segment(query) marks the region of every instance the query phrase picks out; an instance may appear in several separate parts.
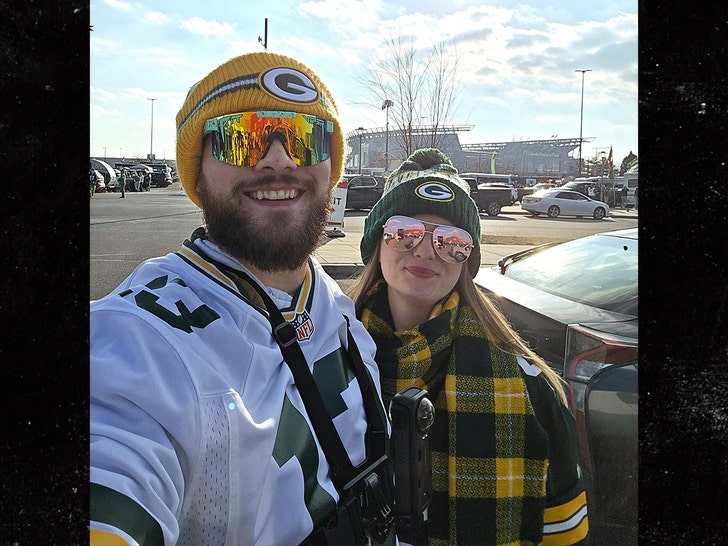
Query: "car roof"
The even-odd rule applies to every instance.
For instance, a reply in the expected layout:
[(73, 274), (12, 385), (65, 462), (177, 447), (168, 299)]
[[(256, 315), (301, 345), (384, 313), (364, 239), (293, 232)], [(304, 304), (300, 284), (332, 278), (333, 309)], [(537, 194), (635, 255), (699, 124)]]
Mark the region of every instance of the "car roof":
[(624, 229), (598, 233), (594, 235), (603, 236), (607, 236), (627, 238), (631, 239), (638, 240), (638, 227), (632, 228), (626, 228)]
[(544, 195), (552, 195), (558, 193), (564, 192), (568, 192), (578, 194), (584, 196), (581, 193), (570, 189), (566, 189), (562, 186), (559, 187), (549, 188), (540, 191)]

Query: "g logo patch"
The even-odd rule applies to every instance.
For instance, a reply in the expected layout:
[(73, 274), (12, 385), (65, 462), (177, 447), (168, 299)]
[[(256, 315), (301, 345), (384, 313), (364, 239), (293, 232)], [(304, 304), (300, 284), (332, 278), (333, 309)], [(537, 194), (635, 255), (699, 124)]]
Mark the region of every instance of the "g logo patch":
[(319, 95), (317, 90), (310, 78), (301, 72), (291, 68), (275, 68), (263, 73), (260, 77), (260, 85), (262, 89), (277, 98), (287, 101), (306, 104), (315, 102)]
[(455, 197), (453, 190), (445, 184), (437, 182), (430, 181), (419, 185), (415, 188), (415, 193), (419, 198), (435, 201), (445, 202), (452, 201)]

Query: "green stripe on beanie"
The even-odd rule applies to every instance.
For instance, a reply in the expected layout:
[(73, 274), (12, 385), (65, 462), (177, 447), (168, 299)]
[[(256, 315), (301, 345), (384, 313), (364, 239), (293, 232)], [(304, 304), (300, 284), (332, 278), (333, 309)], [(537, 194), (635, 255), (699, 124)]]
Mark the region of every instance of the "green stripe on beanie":
[(467, 265), (472, 277), (477, 274), (481, 262), (480, 245), (481, 233), (480, 218), (476, 204), (470, 196), (470, 187), (458, 174), (449, 157), (439, 150), (434, 148), (417, 150), (394, 171), (387, 179), (382, 197), (371, 210), (365, 221), (360, 247), (362, 261), (366, 264), (371, 257), (382, 236), (382, 228), (387, 219), (395, 215), (415, 216), (421, 214), (433, 214), (447, 219), (455, 225), (469, 232), (473, 238), (474, 248)]

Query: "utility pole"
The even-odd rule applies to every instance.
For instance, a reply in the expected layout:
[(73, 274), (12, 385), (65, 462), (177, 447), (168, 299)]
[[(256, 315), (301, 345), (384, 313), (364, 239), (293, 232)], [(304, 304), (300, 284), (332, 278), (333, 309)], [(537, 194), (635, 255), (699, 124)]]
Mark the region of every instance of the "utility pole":
[(579, 147), (578, 164), (578, 176), (582, 176), (582, 145), (583, 111), (584, 85), (584, 76), (585, 72), (591, 71), (591, 69), (578, 69), (574, 72), (581, 72), (582, 76), (581, 89), (581, 97), (580, 120)]
[(386, 98), (381, 108), (386, 111), (385, 146), (385, 174), (389, 173), (389, 167), (388, 144), (389, 140), (388, 119), (388, 111), (389, 107), (393, 106), (394, 102)]
[(153, 152), (153, 102), (158, 99), (152, 98), (151, 98), (146, 99), (151, 101), (151, 118), (150, 141), (150, 151), (149, 160), (152, 161), (154, 157)]
[(267, 50), (268, 38), (268, 18), (265, 18), (264, 35), (264, 39), (262, 39), (259, 35), (258, 40), (263, 46), (266, 51)]
[(364, 129), (363, 127), (360, 127), (356, 129), (359, 131), (359, 173), (361, 176), (362, 172), (362, 137)]

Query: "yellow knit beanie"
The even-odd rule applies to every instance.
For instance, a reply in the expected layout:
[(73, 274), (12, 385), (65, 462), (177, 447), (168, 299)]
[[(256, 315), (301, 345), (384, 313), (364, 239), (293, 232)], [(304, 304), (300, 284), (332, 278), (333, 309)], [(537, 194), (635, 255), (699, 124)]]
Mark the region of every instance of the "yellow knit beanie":
[(176, 118), (177, 132), (176, 158), (178, 175), (186, 194), (197, 206), (201, 207), (196, 187), (203, 142), (203, 128), (205, 120), (214, 117), (238, 112), (261, 110), (286, 110), (309, 114), (335, 122), (331, 146), (331, 184), (335, 184), (341, 177), (343, 169), (344, 149), (344, 138), (340, 124), (336, 105), (326, 86), (310, 68), (287, 56), (265, 52), (258, 52), (238, 56), (219, 66), (191, 88)]

